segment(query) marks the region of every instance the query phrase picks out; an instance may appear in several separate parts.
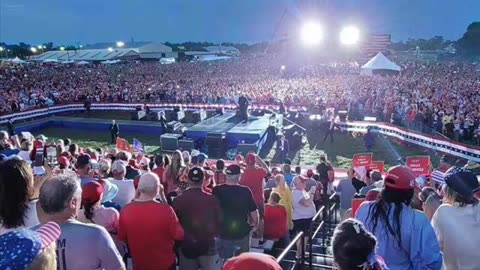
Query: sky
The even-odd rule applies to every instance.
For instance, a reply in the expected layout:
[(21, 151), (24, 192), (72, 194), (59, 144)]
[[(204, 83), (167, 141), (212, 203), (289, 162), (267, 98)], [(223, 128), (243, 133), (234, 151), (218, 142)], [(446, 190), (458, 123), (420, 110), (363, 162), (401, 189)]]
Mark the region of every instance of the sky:
[[(0, 42), (14, 43), (23, 42), (34, 44), (51, 41), (57, 44), (67, 45), (86, 44), (124, 40), (163, 42), (203, 41), (220, 42), (248, 42), (268, 41), (275, 37), (275, 28), (287, 29), (285, 25), (290, 25), (289, 31), (295, 23), (310, 20), (320, 21), (328, 30), (333, 25), (340, 25), (350, 23), (361, 26), (362, 32), (390, 33), (393, 40), (405, 40), (409, 38), (428, 38), (438, 35), (455, 40), (461, 37), (469, 23), (480, 20), (480, 0), (0, 0)], [(286, 15), (280, 20), (286, 9)]]

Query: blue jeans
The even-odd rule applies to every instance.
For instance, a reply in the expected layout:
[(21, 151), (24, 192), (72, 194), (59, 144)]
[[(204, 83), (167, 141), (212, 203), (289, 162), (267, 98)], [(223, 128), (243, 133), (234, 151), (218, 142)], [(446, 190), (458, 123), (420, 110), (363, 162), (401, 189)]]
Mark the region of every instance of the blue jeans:
[(242, 253), (249, 252), (250, 250), (250, 243), (251, 237), (250, 232), (248, 235), (243, 238), (239, 239), (229, 240), (231, 239), (221, 239), (221, 237), (218, 241), (218, 248), (219, 256), (224, 260), (237, 256)]

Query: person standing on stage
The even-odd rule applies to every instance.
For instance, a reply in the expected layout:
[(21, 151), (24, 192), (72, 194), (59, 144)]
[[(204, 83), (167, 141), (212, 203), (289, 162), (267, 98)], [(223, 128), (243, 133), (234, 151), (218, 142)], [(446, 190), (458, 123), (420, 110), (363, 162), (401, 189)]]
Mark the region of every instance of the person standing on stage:
[(113, 121), (112, 119), (112, 124), (110, 128), (111, 138), (111, 142), (112, 144), (116, 143), (116, 140), (119, 135), (119, 126), (114, 119)]
[(248, 107), (250, 104), (246, 96), (245, 95), (241, 95), (243, 96), (240, 96), (238, 101), (239, 107), (239, 113), (242, 120), (243, 121), (248, 121)]
[(332, 115), (329, 117), (328, 128), (324, 137), (323, 140), (322, 144), (324, 144), (328, 137), (329, 136), (330, 136), (330, 140), (332, 144), (334, 141), (333, 134), (334, 136), (335, 124), (335, 117), (336, 116)]

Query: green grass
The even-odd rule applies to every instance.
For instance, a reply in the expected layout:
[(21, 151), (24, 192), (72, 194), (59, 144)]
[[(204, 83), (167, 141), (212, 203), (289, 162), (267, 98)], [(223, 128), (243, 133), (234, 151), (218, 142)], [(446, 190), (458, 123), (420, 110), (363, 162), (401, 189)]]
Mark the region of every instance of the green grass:
[[(353, 154), (366, 152), (363, 143), (362, 137), (354, 137), (348, 133), (336, 133), (334, 144), (327, 140), (324, 145), (321, 143), (323, 139), (323, 133), (319, 133), (309, 134), (307, 137), (307, 144), (297, 152), (291, 155), (292, 160), (295, 164), (310, 165), (314, 165), (318, 163), (320, 155), (325, 154), (335, 167), (339, 167), (346, 168), (350, 166)], [(114, 144), (110, 144), (110, 134), (106, 132), (78, 130), (72, 130), (61, 128), (46, 128), (41, 133), (53, 140), (67, 138), (71, 139), (82, 147), (101, 148), (113, 148)], [(381, 160), (385, 161), (386, 169), (398, 163), (398, 158), (413, 155), (426, 155), (424, 148), (412, 146), (406, 146), (385, 138), (379, 137), (373, 150), (374, 160)], [(160, 151), (160, 140), (158, 135), (124, 133), (120, 135), (131, 143), (134, 137), (140, 140), (146, 147), (147, 152), (152, 153), (156, 153)], [(265, 157), (271, 161), (275, 154), (275, 144)], [(434, 165), (438, 163), (438, 158), (434, 153), (430, 153), (431, 158)]]
[[(62, 128), (46, 128), (37, 134), (43, 134), (49, 138), (49, 141), (55, 141), (59, 139), (69, 138), (73, 140), (73, 142), (83, 147), (90, 148), (112, 148), (116, 146), (114, 144), (110, 144), (111, 140), (110, 133), (107, 131), (103, 132), (97, 131), (75, 130), (68, 129)], [(121, 137), (128, 140), (132, 144), (133, 138), (137, 138), (139, 140), (145, 145), (147, 152), (152, 153), (159, 152), (160, 148), (160, 140), (159, 136), (156, 136), (144, 134), (121, 133)]]

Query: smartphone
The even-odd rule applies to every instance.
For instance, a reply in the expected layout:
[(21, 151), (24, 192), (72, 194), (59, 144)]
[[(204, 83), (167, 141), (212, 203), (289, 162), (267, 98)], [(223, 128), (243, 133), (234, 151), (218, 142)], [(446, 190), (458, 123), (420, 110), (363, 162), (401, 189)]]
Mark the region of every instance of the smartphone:
[(46, 149), (46, 158), (47, 162), (50, 166), (54, 166), (58, 164), (57, 153), (57, 148), (54, 146), (48, 146)]
[(43, 147), (37, 147), (36, 150), (34, 162), (34, 166), (37, 167), (42, 167), (44, 164), (44, 151)]

